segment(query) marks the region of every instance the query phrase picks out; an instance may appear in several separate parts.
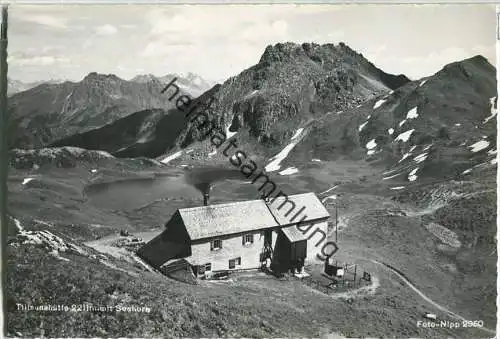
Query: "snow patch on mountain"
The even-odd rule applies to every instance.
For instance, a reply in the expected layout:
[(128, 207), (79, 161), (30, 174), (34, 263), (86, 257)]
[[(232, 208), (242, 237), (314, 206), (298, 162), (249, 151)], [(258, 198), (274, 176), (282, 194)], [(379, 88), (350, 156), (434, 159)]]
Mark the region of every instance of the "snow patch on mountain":
[(386, 102), (386, 100), (384, 99), (380, 99), (382, 100), (379, 100), (374, 104), (373, 109), (376, 109)]
[(294, 174), (299, 172), (299, 170), (295, 167), (290, 167), (278, 173), (281, 175), (289, 175)]
[(15, 218), (11, 217), (11, 219), (14, 223), (15, 224), (18, 231), (19, 232), (21, 233), (24, 232), (24, 229), (21, 224), (19, 220)]
[(304, 129), (303, 128), (299, 128), (292, 137), (291, 140), (293, 140), (297, 138), (302, 133)]
[(487, 123), (488, 121), (492, 119), (497, 115), (498, 111), (495, 107), (495, 103), (496, 97), (492, 97), (491, 99), (490, 97), (490, 104), (491, 106), (490, 111), (491, 115), (486, 118), (483, 122), (483, 123)]
[(226, 128), (225, 132), (226, 134), (227, 139), (229, 139), (238, 133), (239, 132), (231, 132), (230, 130), (230, 126), (232, 125), (228, 125)]
[(270, 163), (264, 168), (268, 172), (273, 172), (279, 170), (281, 167), (280, 163), (284, 160), (296, 145), (298, 142), (297, 138), (298, 139), (304, 129), (303, 128), (299, 128), (292, 137), (291, 140), (292, 142), (289, 144), (281, 151), (270, 159)]
[(171, 161), (179, 157), (183, 154), (183, 151), (179, 151), (171, 155), (166, 157), (162, 160), (161, 159), (161, 163), (166, 164), (167, 164)]
[(391, 174), (392, 173), (398, 170), (397, 168), (390, 170), (383, 173), (385, 175)]
[(411, 109), (407, 114), (406, 119), (414, 119), (418, 117), (417, 108), (418, 107), (415, 107)]
[(401, 175), (403, 173), (397, 173), (390, 176), (386, 177), (383, 177), (383, 180), (388, 180), (396, 177)]
[(400, 134), (396, 137), (395, 141), (400, 141), (407, 142), (411, 136), (415, 129), (410, 129), (412, 130), (409, 130)]
[(25, 178), (22, 183), (22, 185), (25, 185), (31, 181), (35, 179), (33, 178)]
[(480, 151), (483, 150), (489, 146), (489, 142), (484, 140), (481, 140), (467, 147), (471, 148), (471, 152), (475, 153)]
[(409, 173), (408, 178), (409, 181), (414, 181), (419, 177), (416, 174), (416, 173), (419, 169), (418, 167), (416, 168)]
[(403, 154), (402, 158), (397, 162), (399, 163), (403, 161), (408, 158), (408, 157), (412, 155), (412, 153), (410, 152), (406, 152), (408, 153)]
[(362, 124), (358, 127), (358, 131), (361, 132), (366, 125), (368, 124), (368, 120)]
[(375, 139), (370, 140), (366, 145), (366, 147), (369, 151), (370, 150), (374, 149), (377, 145), (375, 141)]
[(423, 153), (419, 155), (414, 158), (414, 161), (418, 163), (420, 163), (426, 160), (428, 156), (428, 153)]
[(15, 239), (9, 242), (9, 245), (16, 247), (23, 245), (37, 245), (49, 250), (49, 253), (62, 260), (68, 261), (68, 259), (60, 257), (59, 252), (71, 252), (86, 256), (93, 257), (86, 251), (76, 245), (68, 242), (46, 230), (34, 231), (26, 231), (21, 225), (19, 220), (11, 217), (18, 229), (18, 233)]

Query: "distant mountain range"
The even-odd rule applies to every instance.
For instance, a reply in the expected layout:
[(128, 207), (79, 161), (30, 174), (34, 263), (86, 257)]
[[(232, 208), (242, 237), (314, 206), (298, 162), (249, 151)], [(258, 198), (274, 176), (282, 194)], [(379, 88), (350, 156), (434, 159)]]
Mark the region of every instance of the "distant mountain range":
[[(492, 118), (496, 108), (496, 90), (495, 69), (482, 55), (452, 63), (428, 78), (412, 81), (405, 76), (385, 73), (345, 44), (309, 44), (279, 43), (267, 47), (258, 63), (219, 85), (214, 86), (197, 98), (197, 102), (206, 103), (213, 98), (213, 103), (207, 113), (214, 125), (230, 134), (238, 133), (238, 146), (251, 150), (256, 158), (266, 159), (280, 152), (284, 146), (294, 143), (294, 152), (285, 161), (295, 165), (313, 158), (332, 160), (341, 157), (363, 159), (389, 167), (398, 166), (400, 174), (409, 176), (414, 167), (404, 168), (413, 157), (420, 156), (426, 163), (418, 168), (419, 174), (436, 171), (450, 176), (489, 159), (485, 152), (496, 144), (496, 119)], [(193, 74), (183, 77), (173, 74), (162, 77), (141, 75), (127, 81), (114, 76), (91, 73), (79, 83), (45, 84), (11, 97), (10, 106), (18, 125), (16, 133), (11, 138), (12, 146), (19, 148), (73, 146), (109, 152), (116, 156), (161, 158), (174, 154), (177, 161), (202, 161), (224, 157), (200, 133), (161, 91), (165, 83), (178, 76), (177, 84), (188, 94), (210, 87), (210, 83)], [(467, 147), (481, 141), (490, 145), (481, 152), (470, 152)], [(450, 156), (455, 156), (456, 161), (447, 163)]]
[[(347, 109), (375, 96), (407, 83), (409, 79), (403, 75), (392, 75), (384, 72), (344, 44), (334, 45), (301, 44), (286, 43), (268, 47), (258, 64), (227, 80), (220, 86), (216, 86), (200, 97), (200, 101), (207, 100), (213, 95), (215, 99), (210, 115), (215, 124), (225, 129), (240, 127), (248, 131), (249, 135), (259, 143), (268, 147), (277, 147), (290, 137), (297, 125), (333, 110)], [(150, 105), (143, 110), (132, 111), (133, 105), (129, 104), (127, 113), (121, 116), (135, 121), (134, 127), (130, 127), (126, 135), (111, 139), (105, 136), (115, 129), (112, 120), (118, 126), (122, 126), (118, 119), (105, 119), (111, 124), (92, 127), (88, 120), (80, 128), (85, 127), (87, 131), (81, 131), (76, 135), (57, 133), (64, 137), (44, 144), (53, 146), (72, 145), (88, 148), (102, 149), (125, 156), (143, 156), (156, 157), (170, 149), (187, 146), (198, 138), (196, 128), (185, 126), (185, 119), (179, 119), (171, 103), (164, 102), (161, 107)], [(130, 80), (138, 86), (148, 84), (154, 87), (154, 93), (148, 92), (146, 97), (156, 97), (160, 90), (155, 84), (165, 79), (142, 75)], [(168, 126), (168, 143), (165, 143), (165, 134), (160, 126)], [(27, 140), (21, 144), (27, 148), (31, 143)], [(99, 140), (107, 139), (105, 148)], [(165, 100), (166, 96), (162, 95), (155, 100)], [(83, 140), (92, 140), (91, 144)], [(91, 138), (84, 133), (90, 133)]]
[(52, 84), (60, 83), (64, 81), (62, 80), (55, 80), (39, 81), (27, 83), (25, 83), (21, 81), (8, 78), (8, 96), (10, 96), (19, 92), (25, 91), (32, 88), (45, 83)]
[[(112, 74), (105, 75), (93, 72), (89, 74), (82, 80), (78, 82), (65, 81), (61, 83), (51, 82), (30, 85), (31, 87), (12, 95), (9, 100), (9, 110), (13, 117), (11, 134), (9, 139), (12, 146), (20, 148), (34, 148), (47, 146), (54, 142), (75, 134), (96, 129), (118, 120), (141, 110), (152, 109), (168, 110), (176, 105), (160, 92), (170, 80), (176, 77), (176, 82), (182, 92), (194, 97), (208, 89), (212, 84), (190, 72), (185, 76), (172, 74), (157, 78), (151, 75), (143, 75), (135, 77), (129, 81), (120, 78)], [(20, 82), (10, 82), (20, 91), (21, 87)]]
[(176, 83), (181, 89), (187, 93), (189, 93), (192, 97), (196, 97), (200, 95), (216, 84), (215, 82), (205, 80), (204, 78), (191, 72), (186, 73), (188, 74), (178, 74), (174, 73), (159, 77), (149, 74), (138, 75), (129, 80), (133, 82), (145, 83), (153, 81), (158, 81), (165, 84), (170, 82), (173, 78), (177, 78)]

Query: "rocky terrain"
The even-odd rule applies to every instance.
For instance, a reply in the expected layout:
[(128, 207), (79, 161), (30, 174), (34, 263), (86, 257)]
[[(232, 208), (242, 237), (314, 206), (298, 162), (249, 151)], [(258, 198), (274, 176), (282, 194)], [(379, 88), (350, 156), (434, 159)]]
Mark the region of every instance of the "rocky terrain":
[[(404, 75), (395, 76), (385, 73), (343, 43), (336, 45), (299, 44), (285, 43), (267, 47), (258, 64), (231, 78), (200, 96), (199, 101), (207, 105), (209, 101), (214, 100), (207, 112), (214, 126), (233, 132), (243, 130), (247, 131), (251, 139), (267, 148), (283, 145), (284, 141), (293, 135), (297, 125), (319, 117), (332, 110), (349, 109), (368, 99), (397, 87), (409, 81)], [(186, 124), (186, 119), (178, 120), (179, 112), (175, 107), (170, 111), (176, 98), (160, 107), (152, 105), (143, 108), (160, 108), (165, 111), (144, 111), (131, 113), (127, 105), (127, 111), (121, 113), (123, 118), (127, 120), (133, 119), (137, 128), (122, 134), (123, 123), (115, 116), (106, 123), (94, 129), (91, 123), (85, 121), (85, 127), (76, 137), (70, 136), (56, 141), (50, 146), (72, 146), (106, 150), (118, 156), (134, 156), (138, 154), (135, 148), (139, 148), (144, 156), (156, 157), (167, 151), (186, 147), (199, 139), (200, 133), (195, 126)], [(164, 82), (163, 78), (147, 76), (139, 76), (131, 80), (140, 84)], [(187, 87), (180, 80), (177, 85), (192, 97), (193, 86)], [(113, 146), (106, 145), (105, 134), (114, 132)], [(159, 94), (163, 88), (151, 88), (157, 91), (153, 96), (163, 98), (166, 102), (167, 94)], [(163, 149), (158, 153), (156, 144), (163, 144)], [(168, 115), (168, 123), (164, 123), (163, 115)], [(205, 154), (210, 153), (211, 149), (207, 147)], [(193, 83), (200, 79), (191, 77)], [(173, 94), (175, 89), (170, 89), (168, 93)], [(155, 133), (144, 133), (146, 129)], [(278, 122), (287, 121), (286, 125)], [(194, 93), (200, 92), (194, 88)], [(167, 133), (169, 138), (165, 139)]]
[(379, 96), (345, 112), (337, 111), (313, 122), (308, 128), (309, 132), (307, 136), (296, 148), (296, 158), (301, 154), (304, 159), (316, 158), (328, 160), (333, 160), (344, 157), (355, 159), (365, 159), (375, 165), (388, 166), (387, 178), (408, 180), (409, 173), (416, 169), (415, 175), (426, 176), (436, 179), (451, 178), (478, 164), (495, 159), (496, 139), (496, 92), (495, 69), (481, 55), (473, 58), (450, 64), (432, 76), (420, 80), (407, 83), (394, 91)]
[[(295, 132), (298, 126), (322, 116), (332, 111), (346, 110), (354, 107), (364, 101), (386, 92), (409, 81), (404, 75), (395, 76), (386, 73), (377, 68), (362, 56), (343, 44), (308, 44), (280, 43), (266, 48), (258, 64), (227, 80), (212, 95), (215, 103), (206, 111), (214, 125), (220, 129), (232, 132), (245, 132), (250, 140), (255, 139), (267, 149), (283, 145)], [(200, 130), (193, 124), (177, 138), (176, 146), (184, 147), (201, 138)]]
[[(54, 147), (31, 149), (14, 148), (10, 151), (8, 278), (7, 322), (10, 336), (234, 336), (238, 337), (303, 336), (470, 338), (493, 337), (496, 324), (496, 245), (497, 99), (495, 69), (481, 55), (449, 64), (435, 74), (415, 81), (385, 73), (344, 44), (327, 45), (285, 43), (267, 47), (258, 64), (201, 94), (194, 103), (205, 103), (215, 98), (208, 111), (212, 121), (254, 159), (284, 193), (315, 192), (331, 214), (329, 238), (334, 239), (335, 218), (338, 229), (336, 260), (355, 264), (375, 277), (377, 283), (361, 293), (345, 295), (325, 294), (298, 280), (282, 281), (260, 273), (248, 273), (223, 282), (203, 282), (192, 287), (158, 274), (136, 257), (132, 249), (160, 233), (164, 224), (178, 208), (202, 205), (203, 178), (213, 183), (210, 204), (258, 198), (259, 190), (230, 163), (220, 148), (216, 149), (182, 113), (171, 106), (160, 108), (139, 108), (138, 98), (130, 94), (121, 104), (131, 112), (122, 116), (111, 108), (105, 114), (86, 110), (81, 102), (71, 108), (79, 113), (72, 118), (64, 111), (68, 124), (97, 121), (87, 132), (79, 130), (46, 144)], [(134, 305), (151, 307), (151, 313), (101, 312), (22, 312), (15, 303), (52, 304)], [(426, 328), (416, 326), (426, 313), (435, 313), (439, 320), (483, 320), (483, 328)], [(155, 79), (142, 75), (128, 84), (150, 89), (155, 101), (165, 100), (166, 94), (153, 94)], [(111, 99), (88, 94), (89, 101), (102, 103), (103, 110)], [(42, 111), (34, 111), (22, 121), (29, 125)], [(97, 74), (106, 82), (122, 81)], [(20, 93), (12, 100), (29, 100)]]

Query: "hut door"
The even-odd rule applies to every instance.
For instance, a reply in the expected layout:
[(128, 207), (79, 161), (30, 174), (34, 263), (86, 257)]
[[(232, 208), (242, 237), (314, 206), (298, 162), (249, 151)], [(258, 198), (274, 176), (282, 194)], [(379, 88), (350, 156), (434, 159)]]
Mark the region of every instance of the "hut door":
[(302, 241), (298, 241), (291, 244), (291, 259), (292, 269), (296, 269), (300, 272), (302, 268), (307, 254), (307, 241), (305, 240), (300, 240)]
[(272, 230), (265, 230), (264, 233), (264, 245), (267, 246), (272, 246)]

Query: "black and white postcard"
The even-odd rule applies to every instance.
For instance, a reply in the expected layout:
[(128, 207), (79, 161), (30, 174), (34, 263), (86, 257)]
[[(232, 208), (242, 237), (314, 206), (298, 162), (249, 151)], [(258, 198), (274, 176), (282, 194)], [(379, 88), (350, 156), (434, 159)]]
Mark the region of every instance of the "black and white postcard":
[(495, 338), (497, 323), (497, 132), (496, 7), (491, 4), (460, 5), (210, 4), (12, 4), (5, 10), (0, 38), (0, 94), (7, 188), (3, 231), (4, 335), (18, 338), (122, 337), (367, 338)]

